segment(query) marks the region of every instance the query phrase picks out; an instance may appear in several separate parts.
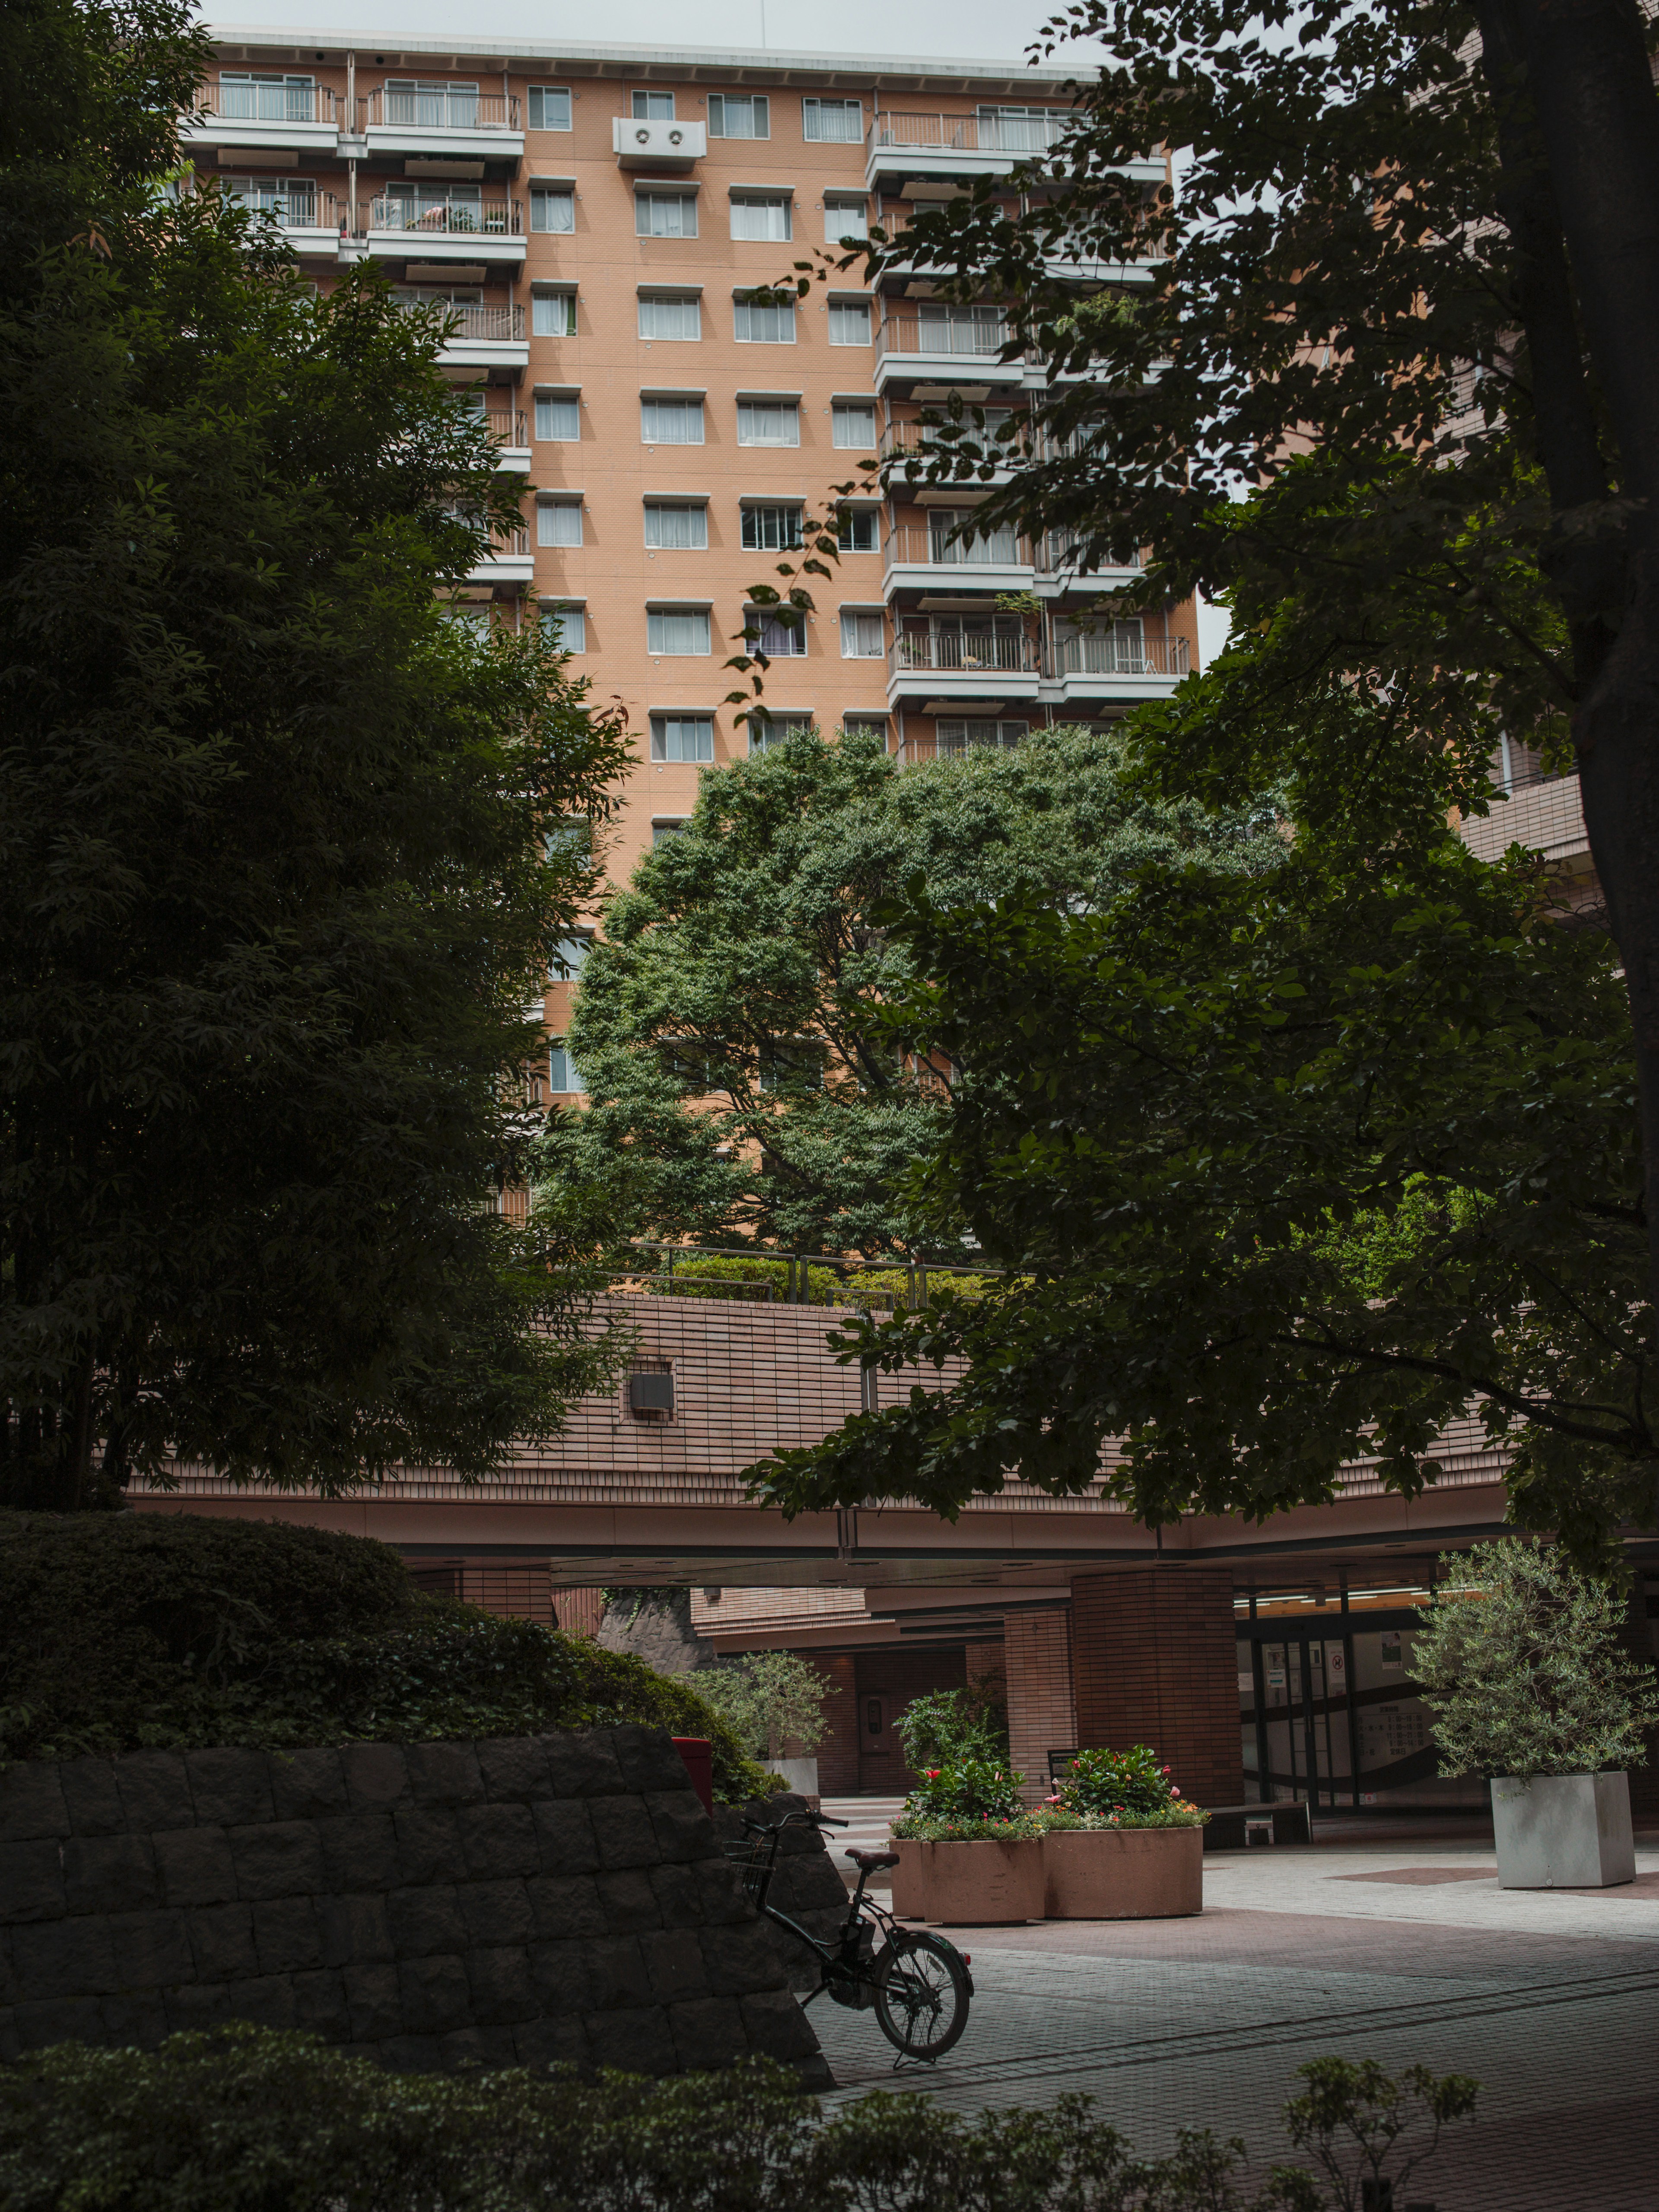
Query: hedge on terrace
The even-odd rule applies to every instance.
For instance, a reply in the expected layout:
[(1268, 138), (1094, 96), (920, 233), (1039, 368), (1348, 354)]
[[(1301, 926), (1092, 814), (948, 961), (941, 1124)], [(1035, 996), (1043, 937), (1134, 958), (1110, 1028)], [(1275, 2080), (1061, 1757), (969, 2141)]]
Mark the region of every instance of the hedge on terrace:
[(592, 1643), (418, 1591), (392, 1549), (371, 1540), (275, 1522), (142, 1514), (58, 1516), (0, 1514), (0, 1761), (234, 1744), (275, 1749), (364, 1741), (410, 1741), (521, 1735), (635, 1721), (712, 1740), (715, 1794), (728, 1802), (764, 1793), (776, 1784), (693, 1689)]

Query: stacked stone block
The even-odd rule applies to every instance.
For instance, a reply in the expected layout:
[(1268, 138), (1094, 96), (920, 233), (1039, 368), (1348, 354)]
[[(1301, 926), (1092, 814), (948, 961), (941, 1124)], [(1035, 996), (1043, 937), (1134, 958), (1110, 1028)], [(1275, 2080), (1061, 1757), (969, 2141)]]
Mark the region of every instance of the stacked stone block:
[(169, 2033), (236, 2020), (306, 2029), (400, 2069), (567, 2062), (659, 2075), (723, 2065), (757, 2051), (796, 2063), (811, 2087), (830, 2080), (766, 1926), (753, 1911), (668, 1735), (641, 1726), (537, 1738), (273, 1753), (221, 1749), (19, 1765), (0, 1774), (0, 2054), (64, 2040), (152, 2046)]
[[(767, 1896), (768, 1905), (782, 1912), (819, 1942), (834, 1942), (848, 1917), (849, 1892), (832, 1854), (836, 1849), (836, 1831), (821, 1832), (801, 1824), (784, 1831)], [(734, 1844), (747, 1838), (746, 1820), (775, 1826), (790, 1813), (805, 1813), (807, 1801), (795, 1795), (778, 1795), (715, 1811), (715, 1823), (723, 1844)], [(819, 1987), (820, 1963), (810, 1948), (774, 1921), (764, 1922), (776, 1955), (793, 1989), (807, 1993)]]

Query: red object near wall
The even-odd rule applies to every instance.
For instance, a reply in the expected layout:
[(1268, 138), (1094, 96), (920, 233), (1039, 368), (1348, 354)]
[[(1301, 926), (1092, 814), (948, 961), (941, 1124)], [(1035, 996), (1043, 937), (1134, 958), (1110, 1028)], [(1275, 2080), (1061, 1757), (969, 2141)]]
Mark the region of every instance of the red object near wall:
[(691, 1784), (705, 1810), (713, 1814), (712, 1780), (712, 1745), (708, 1739), (675, 1736), (672, 1741), (687, 1769)]

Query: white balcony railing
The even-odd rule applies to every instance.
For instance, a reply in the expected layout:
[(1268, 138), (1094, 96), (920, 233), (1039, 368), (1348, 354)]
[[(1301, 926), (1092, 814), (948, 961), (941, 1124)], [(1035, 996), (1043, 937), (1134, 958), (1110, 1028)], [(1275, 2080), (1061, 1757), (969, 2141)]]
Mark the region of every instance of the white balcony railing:
[(516, 199), (436, 199), (387, 194), (359, 204), (362, 225), (372, 231), (398, 231), (424, 235), (463, 235), (470, 237), (520, 237), (523, 236), (522, 203)]
[(1023, 633), (963, 629), (901, 632), (889, 652), (890, 672), (895, 675), (913, 672), (946, 674), (1036, 674), (1040, 666), (1036, 648)]
[(451, 330), (447, 343), (453, 344), (523, 343), (526, 335), (523, 307), (461, 305), (447, 307)]
[(942, 519), (931, 526), (896, 525), (888, 531), (884, 549), (887, 566), (917, 565), (957, 569), (981, 568), (1002, 569), (1034, 566), (1034, 550), (1030, 542), (1006, 527), (969, 536), (967, 519), (953, 512), (948, 522)]
[(360, 129), (404, 126), (419, 130), (444, 130), (459, 132), (515, 132), (520, 130), (519, 98), (453, 88), (392, 90), (382, 88), (357, 100)]
[(346, 214), (343, 204), (331, 192), (316, 190), (315, 186), (238, 189), (235, 179), (227, 179), (222, 187), (226, 202), (242, 207), (251, 214), (267, 216), (285, 231), (323, 229), (337, 232)]
[(1097, 632), (1054, 639), (1049, 648), (1047, 673), (1056, 678), (1068, 676), (1181, 678), (1189, 672), (1188, 642), (1182, 637), (1146, 638), (1135, 623), (1104, 625)]
[(877, 333), (878, 356), (945, 356), (995, 359), (1010, 339), (1008, 325), (999, 311), (965, 310), (927, 315), (890, 315), (884, 319)]
[(877, 115), (870, 128), (867, 143), (872, 150), (890, 149), (1024, 155), (1042, 153), (1059, 143), (1073, 124), (1069, 113), (1002, 117), (896, 112)]
[(238, 82), (222, 79), (205, 87), (199, 113), (222, 121), (247, 121), (265, 124), (319, 124), (339, 127), (343, 118), (344, 101), (334, 90), (306, 83)]

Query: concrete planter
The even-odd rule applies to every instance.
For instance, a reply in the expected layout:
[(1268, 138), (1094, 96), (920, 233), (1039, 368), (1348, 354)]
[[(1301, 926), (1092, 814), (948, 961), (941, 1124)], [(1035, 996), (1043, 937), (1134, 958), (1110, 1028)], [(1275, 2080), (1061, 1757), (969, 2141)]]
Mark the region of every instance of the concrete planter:
[(1507, 1888), (1598, 1888), (1633, 1881), (1635, 1865), (1627, 1776), (1620, 1771), (1534, 1778), (1526, 1782), (1496, 1777), (1491, 1790), (1500, 1887)]
[(1044, 1917), (1043, 1844), (1040, 1838), (1015, 1841), (989, 1840), (925, 1842), (912, 1846), (921, 1854), (921, 1883), (925, 1918), (950, 1925), (986, 1925), (1018, 1923)]
[(817, 1757), (795, 1759), (768, 1759), (762, 1762), (769, 1771), (784, 1777), (791, 1792), (816, 1800), (819, 1796), (818, 1764)]
[(899, 1863), (892, 1871), (890, 1909), (896, 1918), (924, 1920), (927, 1917), (923, 1854), (930, 1848), (921, 1841), (893, 1839), (888, 1846), (899, 1855)]
[(1202, 1911), (1203, 1829), (1194, 1827), (1048, 1832), (1042, 1839), (1046, 1914), (1050, 1918), (1103, 1920), (1188, 1916)]

